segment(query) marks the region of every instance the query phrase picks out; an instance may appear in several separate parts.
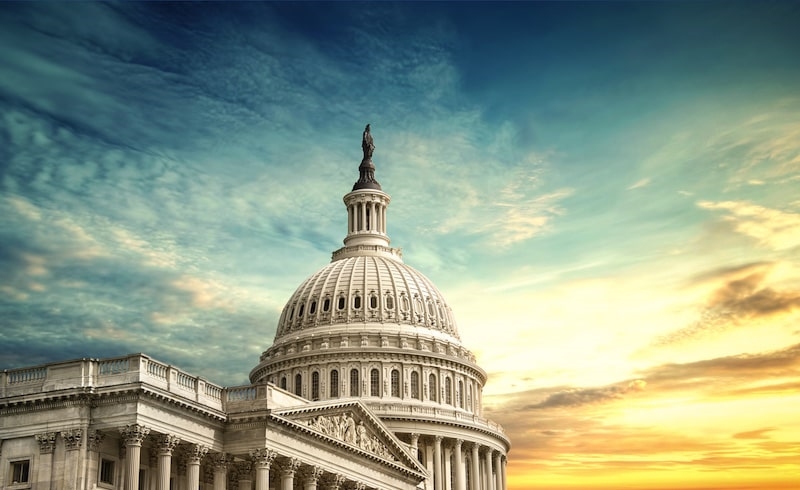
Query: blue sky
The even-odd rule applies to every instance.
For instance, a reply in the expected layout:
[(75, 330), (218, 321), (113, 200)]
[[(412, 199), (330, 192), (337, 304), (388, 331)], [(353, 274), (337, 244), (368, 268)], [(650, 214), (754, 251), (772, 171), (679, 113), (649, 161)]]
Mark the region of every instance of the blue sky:
[[(509, 476), (516, 488), (602, 488), (604, 472), (648, 487), (668, 480), (676, 487), (705, 488), (721, 470), (762, 488), (781, 484), (774, 474), (799, 475), (787, 449), (800, 440), (800, 424), (780, 407), (796, 399), (800, 381), (800, 67), (799, 2), (704, 2), (392, 3), (0, 3), (0, 366), (8, 368), (79, 357), (106, 357), (140, 351), (224, 385), (242, 384), (272, 340), (281, 307), (301, 281), (326, 263), (345, 235), (346, 215), (341, 199), (357, 178), (361, 131), (370, 122), (375, 140), (376, 176), (391, 197), (387, 231), (409, 264), (428, 275), (451, 302), (464, 341), (490, 375), (485, 397), (488, 413), (507, 427), (514, 441)], [(711, 402), (719, 423), (713, 448), (696, 438)], [(660, 456), (639, 440), (682, 436)], [(664, 473), (667, 462), (684, 458), (698, 471)], [(739, 387), (721, 402), (713, 386)], [(661, 410), (662, 419), (644, 424), (638, 417)], [(677, 399), (695, 411), (672, 413)], [(758, 449), (761, 463), (740, 469)]]

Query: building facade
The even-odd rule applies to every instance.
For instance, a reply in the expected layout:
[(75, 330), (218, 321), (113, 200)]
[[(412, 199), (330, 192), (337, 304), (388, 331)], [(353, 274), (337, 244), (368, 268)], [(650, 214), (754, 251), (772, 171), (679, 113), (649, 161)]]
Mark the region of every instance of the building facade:
[(363, 156), (356, 183), (344, 199), (347, 216), (344, 246), (333, 253), (331, 262), (302, 283), (284, 306), (273, 342), (251, 372), (249, 386), (223, 387), (141, 354), (109, 359), (84, 359), (4, 371), (0, 380), (0, 490), (240, 490), (347, 489), (506, 490), (506, 459), (511, 443), (500, 426), (483, 417), (481, 395), (487, 376), (461, 341), (451, 308), (430, 280), (403, 262), (401, 251), (391, 247), (387, 231), (387, 210), (390, 199), (375, 178), (372, 137), (368, 125), (362, 137)]

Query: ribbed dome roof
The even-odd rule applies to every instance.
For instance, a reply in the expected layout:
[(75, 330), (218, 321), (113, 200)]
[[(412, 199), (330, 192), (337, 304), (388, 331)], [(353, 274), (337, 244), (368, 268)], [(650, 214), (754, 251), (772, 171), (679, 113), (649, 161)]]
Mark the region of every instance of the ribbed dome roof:
[(385, 255), (360, 255), (335, 260), (305, 280), (297, 289), (285, 306), (279, 321), (274, 344), (278, 344), (281, 338), (320, 327), (328, 330), (333, 325), (376, 324), (403, 326), (402, 330), (424, 329), (429, 336), (433, 332), (459, 340), (457, 328), (450, 308), (439, 291), (426, 276), (399, 260)]

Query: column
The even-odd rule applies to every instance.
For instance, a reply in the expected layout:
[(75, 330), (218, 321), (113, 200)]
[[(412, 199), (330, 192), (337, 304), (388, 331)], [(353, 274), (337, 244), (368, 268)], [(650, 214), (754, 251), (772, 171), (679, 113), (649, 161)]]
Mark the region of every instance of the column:
[(484, 454), (484, 488), (487, 490), (494, 490), (493, 484), (492, 471), (492, 465), (491, 458), (492, 450), (487, 448)]
[(187, 490), (198, 490), (200, 481), (200, 464), (201, 460), (208, 452), (209, 448), (205, 446), (193, 444), (188, 447), (187, 454)]
[(229, 461), (225, 453), (217, 453), (212, 457), (214, 471), (213, 474), (213, 486), (214, 490), (226, 490), (228, 465), (229, 467)]
[(507, 486), (507, 478), (506, 471), (507, 459), (507, 455), (503, 458), (501, 467), (502, 471), (502, 481), (503, 483), (502, 490), (506, 490)]
[(149, 433), (151, 429), (137, 424), (130, 424), (119, 429), (125, 443), (126, 453), (126, 474), (124, 490), (138, 490), (139, 486), (139, 472), (141, 449), (142, 442)]
[(294, 476), (301, 463), (297, 458), (287, 458), (280, 463), (281, 475), (281, 490), (293, 490), (294, 480)]
[(34, 488), (44, 489), (49, 488), (53, 479), (52, 477), (54, 452), (57, 434), (56, 432), (45, 432), (34, 435), (39, 445), (40, 450), (39, 467), (34, 479), (31, 474), (29, 479), (35, 482)]
[(82, 429), (78, 428), (60, 432), (60, 434), (65, 443), (66, 451), (64, 462), (64, 475), (63, 488), (66, 490), (74, 490), (79, 488), (79, 482), (80, 454), (79, 449), (81, 449), (84, 432)]
[(321, 478), (324, 490), (341, 490), (342, 487), (346, 479), (343, 475), (327, 473)]
[(418, 449), (419, 440), (420, 434), (416, 433), (412, 433), (411, 436), (411, 451), (414, 458), (414, 459), (418, 459), (419, 450)]
[(249, 452), (255, 466), (256, 472), (256, 486), (255, 490), (268, 490), (269, 484), (269, 471), (273, 461), (277, 455), (277, 453), (265, 448), (258, 448)]
[(478, 443), (473, 443), (471, 448), (472, 452), (471, 463), (472, 463), (472, 467), (471, 490), (481, 490), (482, 487), (481, 482), (480, 460), (479, 455), (479, 450), (480, 448)]
[(455, 442), (453, 450), (454, 450), (455, 462), (454, 460), (455, 468), (455, 478), (456, 478), (454, 490), (466, 490), (466, 479), (464, 461), (462, 450), (463, 439), (457, 439)]
[(304, 466), (301, 470), (302, 481), (304, 490), (316, 490), (318, 482), (323, 473), (322, 467), (314, 466)]
[(86, 488), (94, 488), (97, 484), (99, 461), (99, 451), (104, 435), (96, 430), (95, 429), (88, 430), (87, 445), (87, 464), (85, 480), (86, 480), (87, 484)]
[(442, 449), (441, 445), (443, 437), (441, 436), (435, 436), (434, 445), (434, 490), (443, 490), (442, 481)]
[(243, 461), (234, 463), (235, 478), (238, 483), (236, 488), (239, 490), (252, 490), (252, 463), (249, 461)]
[(443, 484), (445, 490), (453, 490), (452, 472), (451, 461), (451, 448), (449, 444), (443, 446)]
[(156, 442), (158, 459), (158, 477), (156, 490), (170, 490), (171, 463), (173, 451), (180, 441), (179, 437), (168, 434), (164, 434), (159, 436)]
[(503, 480), (501, 468), (501, 462), (502, 456), (499, 450), (494, 453), (494, 460), (495, 482), (495, 490), (503, 490)]

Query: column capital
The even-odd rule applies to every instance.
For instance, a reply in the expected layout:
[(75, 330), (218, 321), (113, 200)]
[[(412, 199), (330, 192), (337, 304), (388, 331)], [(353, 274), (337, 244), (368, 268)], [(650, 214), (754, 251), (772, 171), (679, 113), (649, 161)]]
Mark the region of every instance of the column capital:
[(325, 471), (320, 467), (316, 466), (306, 465), (300, 468), (299, 472), (305, 484), (306, 483), (317, 483)]
[(201, 459), (205, 457), (209, 450), (207, 446), (196, 444), (190, 444), (186, 449), (186, 454), (188, 462), (195, 464), (199, 464)]
[(464, 442), (464, 440), (462, 439), (455, 439), (453, 442), (453, 446), (456, 450), (460, 450), (461, 449)]
[(300, 466), (302, 462), (297, 458), (285, 458), (278, 461), (278, 466), (283, 476), (293, 476)]
[(327, 473), (321, 478), (324, 484), (328, 490), (340, 490), (342, 486), (346, 480), (345, 476), (339, 474)]
[(226, 453), (215, 453), (210, 455), (211, 463), (215, 471), (227, 471), (230, 464), (232, 462)]
[(156, 443), (158, 450), (158, 455), (167, 455), (171, 456), (174, 450), (181, 440), (179, 437), (169, 434), (162, 434), (156, 439)]
[(100, 445), (104, 438), (104, 434), (94, 429), (89, 429), (87, 439), (87, 444), (90, 451), (99, 451)]
[(277, 456), (276, 452), (266, 448), (259, 448), (250, 451), (250, 456), (257, 468), (264, 468), (269, 469)]
[(251, 461), (239, 461), (232, 463), (232, 466), (234, 479), (238, 481), (245, 480), (252, 480), (252, 473), (253, 465)]
[(76, 429), (70, 429), (66, 431), (61, 431), (61, 437), (64, 439), (67, 450), (76, 450), (80, 448), (83, 435), (83, 429), (78, 428)]
[(444, 437), (440, 435), (436, 435), (434, 438), (434, 442), (437, 444), (441, 444), (442, 441)]
[(142, 442), (150, 432), (150, 428), (137, 424), (131, 424), (121, 427), (118, 429), (122, 436), (126, 446), (141, 446)]
[(363, 482), (349, 481), (344, 485), (347, 490), (365, 490), (366, 486)]
[(40, 447), (40, 454), (49, 454), (53, 453), (55, 446), (57, 434), (56, 432), (45, 432), (34, 435)]

